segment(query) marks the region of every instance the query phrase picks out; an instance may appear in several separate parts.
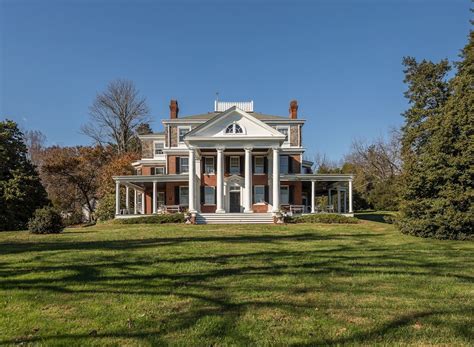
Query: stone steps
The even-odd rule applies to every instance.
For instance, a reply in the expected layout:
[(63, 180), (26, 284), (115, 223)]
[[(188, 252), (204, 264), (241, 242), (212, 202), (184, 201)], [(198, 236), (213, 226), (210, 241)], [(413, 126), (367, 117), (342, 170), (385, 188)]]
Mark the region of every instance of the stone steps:
[(196, 216), (196, 223), (199, 224), (273, 224), (273, 217), (271, 213), (198, 213)]

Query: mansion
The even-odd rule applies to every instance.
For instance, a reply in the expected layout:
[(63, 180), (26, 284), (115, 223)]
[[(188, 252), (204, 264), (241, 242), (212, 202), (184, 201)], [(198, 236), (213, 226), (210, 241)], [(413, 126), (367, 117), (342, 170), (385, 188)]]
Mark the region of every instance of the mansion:
[(352, 215), (352, 174), (316, 174), (312, 172), (313, 162), (304, 160), (303, 131), (305, 120), (298, 117), (298, 103), (291, 100), (288, 116), (269, 115), (254, 111), (254, 102), (215, 102), (213, 112), (180, 117), (178, 102), (171, 99), (169, 119), (161, 120), (165, 131), (140, 136), (142, 147), (142, 158), (132, 164), (135, 169), (135, 175), (113, 177), (116, 184), (116, 218), (122, 218), (160, 213), (187, 212), (191, 223), (270, 223), (278, 221), (280, 216), (324, 212)]

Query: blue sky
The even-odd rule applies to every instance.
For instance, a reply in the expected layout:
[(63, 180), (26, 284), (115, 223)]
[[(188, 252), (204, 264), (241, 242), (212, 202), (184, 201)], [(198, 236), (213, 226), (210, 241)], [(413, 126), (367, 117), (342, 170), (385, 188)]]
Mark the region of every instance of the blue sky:
[(71, 145), (91, 143), (89, 139), (79, 133), (80, 126), (88, 120), (88, 108), (97, 93), (104, 89), (109, 81), (118, 78), (132, 79), (151, 108), (154, 130), (161, 130), (160, 118), (168, 117), (170, 98), (178, 98), (181, 115), (212, 111), (216, 90), (222, 100), (254, 100), (256, 111), (287, 116), (290, 99), (298, 99), (299, 115), (307, 120), (304, 131), (304, 141), (310, 155), (316, 152), (325, 153), (335, 161), (347, 153), (354, 138), (370, 139), (385, 134), (390, 127), (400, 125), (402, 121), (400, 114), (406, 107), (401, 59), (407, 55), (434, 60), (445, 58), (456, 60), (460, 49), (465, 45), (470, 25), (470, 0), (328, 1), (107, 1), (50, 1), (0, 0), (0, 117), (14, 119), (25, 129), (38, 129), (46, 134), (49, 144)]

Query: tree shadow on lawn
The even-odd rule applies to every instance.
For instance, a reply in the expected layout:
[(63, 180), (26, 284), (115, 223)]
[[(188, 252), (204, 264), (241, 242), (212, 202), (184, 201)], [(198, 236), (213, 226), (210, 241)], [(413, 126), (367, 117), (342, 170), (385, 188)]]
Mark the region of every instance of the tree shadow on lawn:
[[(45, 291), (55, 293), (105, 295), (131, 295), (156, 297), (157, 302), (172, 295), (182, 300), (192, 300), (192, 307), (185, 311), (175, 311), (164, 315), (165, 326), (160, 328), (142, 328), (104, 332), (99, 331), (93, 337), (87, 332), (81, 334), (41, 335), (10, 340), (0, 341), (5, 344), (41, 341), (62, 341), (68, 339), (83, 339), (91, 342), (103, 338), (135, 338), (155, 344), (165, 344), (166, 335), (194, 327), (205, 317), (217, 317), (222, 320), (213, 331), (207, 333), (212, 340), (228, 334), (237, 344), (254, 344), (260, 342), (243, 335), (236, 329), (241, 315), (256, 308), (281, 309), (297, 316), (303, 311), (314, 309), (314, 302), (301, 303), (293, 299), (302, 289), (296, 285), (308, 276), (348, 278), (367, 275), (424, 276), (432, 278), (436, 276), (474, 283), (474, 277), (455, 273), (458, 269), (447, 256), (445, 261), (435, 261), (421, 256), (410, 259), (410, 253), (396, 252), (388, 246), (377, 248), (365, 238), (376, 237), (376, 234), (336, 234), (324, 236), (311, 233), (302, 233), (290, 235), (198, 236), (85, 242), (3, 243), (0, 247), (14, 247), (6, 253), (38, 252), (64, 250), (89, 250), (112, 251), (126, 249), (140, 249), (150, 247), (170, 247), (192, 242), (251, 243), (268, 243), (331, 240), (344, 241), (357, 235), (359, 243), (326, 245), (323, 249), (305, 250), (274, 250), (214, 255), (203, 255), (177, 254), (168, 250), (169, 257), (156, 256), (150, 259), (138, 254), (137, 258), (117, 257), (116, 252), (90, 258), (87, 264), (36, 266), (16, 264), (11, 266), (4, 262), (0, 265), (0, 290)], [(417, 312), (388, 321), (379, 328), (356, 332), (348, 336), (331, 339), (309, 338), (308, 345), (323, 344), (341, 344), (359, 341), (381, 341), (383, 335), (413, 323), (417, 319), (435, 315), (456, 314), (468, 314), (469, 307), (464, 311), (435, 311)], [(232, 297), (233, 291), (258, 293), (258, 299), (237, 299)], [(295, 276), (295, 283), (277, 285), (279, 277)], [(324, 290), (343, 293), (349, 289), (344, 283)], [(175, 265), (186, 269), (198, 265), (197, 270), (190, 272), (168, 271)], [(366, 295), (379, 294), (377, 288), (367, 286), (361, 289)], [(14, 277), (32, 272), (37, 273), (36, 278), (24, 279)], [(275, 300), (263, 295), (269, 290), (283, 299)], [(51, 274), (63, 272), (67, 274), (51, 279)], [(271, 288), (265, 288), (266, 279), (273, 284)], [(206, 264), (218, 264), (209, 269)], [(357, 294), (352, 288), (351, 294)]]
[(53, 242), (4, 242), (0, 243), (0, 255), (14, 254), (30, 252), (81, 250), (112, 250), (133, 249), (150, 247), (178, 245), (183, 243), (204, 242), (239, 243), (263, 243), (267, 244), (271, 243), (286, 242), (341, 240), (353, 240), (356, 236), (359, 244), (364, 237), (379, 237), (384, 235), (380, 234), (363, 233), (353, 234), (346, 233), (344, 234), (337, 233), (329, 235), (322, 235), (308, 232), (288, 235), (283, 234), (261, 235), (225, 236), (197, 236), (167, 237), (140, 239), (110, 240), (104, 241), (84, 241), (78, 242), (73, 239), (69, 239), (65, 241)]

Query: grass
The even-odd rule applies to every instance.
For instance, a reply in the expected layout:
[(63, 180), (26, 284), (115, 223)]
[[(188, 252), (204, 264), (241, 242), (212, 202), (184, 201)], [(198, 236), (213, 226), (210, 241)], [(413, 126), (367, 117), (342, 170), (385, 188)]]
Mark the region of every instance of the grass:
[(470, 345), (474, 338), (474, 243), (422, 239), (399, 234), (392, 225), (364, 220), (358, 225), (335, 225), (237, 226), (131, 225), (105, 224), (87, 228), (68, 229), (61, 235), (31, 235), (25, 232), (0, 232), (0, 344), (27, 343), (49, 345), (252, 345), (388, 344), (433, 344)]

